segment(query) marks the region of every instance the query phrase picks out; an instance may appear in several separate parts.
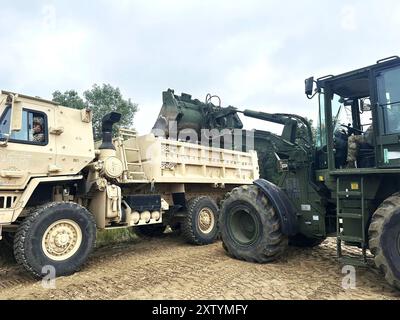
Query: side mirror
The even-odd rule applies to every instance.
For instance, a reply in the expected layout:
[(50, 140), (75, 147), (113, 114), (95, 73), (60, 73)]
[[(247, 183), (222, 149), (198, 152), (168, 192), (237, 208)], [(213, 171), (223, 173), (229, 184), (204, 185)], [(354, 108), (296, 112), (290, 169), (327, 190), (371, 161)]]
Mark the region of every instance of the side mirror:
[(10, 135), (8, 134), (4, 134), (0, 133), (0, 147), (6, 147), (8, 143)]
[(23, 108), (22, 103), (21, 101), (17, 100), (17, 96), (14, 96), (13, 99), (12, 103), (11, 120), (11, 126), (10, 130), (11, 132), (18, 131), (16, 132), (21, 131), (22, 127), (22, 112)]
[(305, 93), (308, 97), (309, 96), (313, 95), (314, 81), (314, 77), (311, 77), (305, 80)]

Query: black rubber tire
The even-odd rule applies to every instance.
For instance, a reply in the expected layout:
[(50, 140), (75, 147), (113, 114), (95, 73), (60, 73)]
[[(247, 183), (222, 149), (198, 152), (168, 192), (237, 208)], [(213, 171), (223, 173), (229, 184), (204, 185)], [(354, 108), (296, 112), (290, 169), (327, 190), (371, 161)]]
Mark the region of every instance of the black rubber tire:
[[(227, 195), (222, 204), (220, 216), (220, 230), (224, 248), (228, 255), (234, 258), (251, 262), (264, 263), (275, 261), (284, 253), (288, 245), (288, 237), (282, 233), (280, 219), (269, 200), (257, 186), (252, 185), (235, 188), (232, 192)], [(252, 227), (246, 226), (246, 220), (252, 224)], [(254, 228), (254, 235), (248, 236)]]
[(162, 224), (151, 224), (149, 225), (145, 225), (134, 227), (133, 230), (139, 237), (144, 237), (142, 238), (151, 237), (162, 237), (166, 229), (166, 226)]
[[(218, 222), (219, 216), (219, 210), (217, 205), (214, 200), (209, 197), (205, 196), (201, 196), (190, 199), (187, 204), (187, 210), (186, 215), (183, 219), (181, 225), (181, 229), (182, 235), (187, 242), (192, 244), (199, 245), (207, 245), (213, 243), (217, 240), (219, 232)], [(209, 209), (212, 215), (214, 220), (214, 224), (211, 230), (206, 233), (201, 230), (199, 224), (199, 215), (203, 209)]]
[[(42, 278), (42, 268), (45, 266), (54, 266), (57, 277), (69, 275), (77, 271), (84, 264), (95, 245), (96, 237), (96, 223), (92, 214), (85, 208), (75, 203), (69, 202), (54, 202), (43, 206), (30, 213), (20, 225), (15, 236), (14, 247), (14, 255), (17, 262), (36, 278)], [(55, 261), (44, 254), (42, 247), (42, 240), (47, 228), (55, 222), (64, 219), (69, 219), (76, 223), (80, 228), (82, 232), (82, 242), (77, 252), (69, 258), (63, 261)]]
[(326, 238), (310, 238), (300, 234), (297, 235), (289, 238), (289, 245), (292, 246), (302, 248), (311, 248), (319, 246), (320, 244), (326, 240)]
[(368, 234), (369, 236), (369, 247), (371, 252), (374, 256), (375, 265), (382, 271), (388, 283), (400, 290), (400, 193), (396, 193), (384, 201), (373, 214)]
[(2, 236), (3, 237), (2, 241), (4, 241), (4, 244), (9, 248), (13, 249), (14, 245), (14, 243), (15, 233), (8, 232), (4, 232)]
[(8, 259), (6, 260), (11, 259), (8, 261), (12, 262), (16, 262), (15, 259), (13, 252), (13, 248), (14, 238), (15, 233), (13, 233), (3, 232), (2, 237), (3, 237), (1, 241), (0, 242), (0, 249), (1, 253), (0, 256), (0, 260), (3, 258)]

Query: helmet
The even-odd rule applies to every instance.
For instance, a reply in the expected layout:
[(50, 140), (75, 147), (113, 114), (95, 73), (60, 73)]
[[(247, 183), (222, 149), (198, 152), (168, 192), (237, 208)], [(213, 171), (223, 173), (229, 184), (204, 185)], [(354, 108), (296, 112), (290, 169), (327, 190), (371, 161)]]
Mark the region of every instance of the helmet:
[(36, 124), (38, 124), (43, 127), (44, 121), (45, 120), (41, 117), (35, 117), (33, 118), (33, 122), (34, 126)]

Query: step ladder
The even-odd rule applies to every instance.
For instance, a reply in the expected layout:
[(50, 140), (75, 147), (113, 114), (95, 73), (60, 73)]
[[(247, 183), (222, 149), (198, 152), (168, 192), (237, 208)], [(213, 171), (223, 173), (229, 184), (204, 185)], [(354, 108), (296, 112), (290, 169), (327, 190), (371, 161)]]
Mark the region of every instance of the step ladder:
[[(118, 133), (120, 138), (121, 138), (120, 142), (122, 150), (122, 160), (126, 165), (128, 171), (128, 175), (126, 179), (134, 181), (141, 180), (146, 180), (147, 178), (143, 169), (143, 165), (141, 160), (140, 151), (137, 144), (136, 140), (137, 136), (137, 132), (134, 130), (120, 128)], [(128, 162), (127, 152), (132, 152), (137, 154), (137, 162)], [(134, 147), (126, 147), (124, 142), (131, 139), (135, 141)]]
[[(337, 179), (337, 250), (337, 254), (339, 262), (344, 265), (367, 266), (367, 253), (368, 241), (365, 230), (366, 226), (365, 211), (364, 184), (364, 177), (361, 177), (360, 185), (357, 192), (349, 189), (341, 190), (341, 181), (339, 176)], [(362, 253), (361, 257), (355, 257), (342, 254), (342, 242), (349, 242), (357, 244), (361, 247)], [(355, 220), (359, 222), (361, 235), (360, 237), (346, 235), (345, 224), (343, 219), (350, 220)], [(351, 208), (347, 208), (342, 204), (346, 200), (360, 200), (360, 212), (351, 212)], [(344, 222), (342, 226), (341, 220)]]

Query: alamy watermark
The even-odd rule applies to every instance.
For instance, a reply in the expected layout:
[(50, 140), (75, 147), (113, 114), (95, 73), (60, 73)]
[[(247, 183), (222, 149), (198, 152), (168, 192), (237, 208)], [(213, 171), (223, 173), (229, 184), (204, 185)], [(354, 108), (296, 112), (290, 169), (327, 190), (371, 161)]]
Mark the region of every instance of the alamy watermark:
[(232, 129), (219, 129), (215, 128), (211, 129), (207, 129), (179, 128), (177, 121), (169, 121), (167, 126), (160, 128), (153, 128), (152, 132), (156, 137), (165, 138), (169, 140), (188, 142), (198, 144), (204, 146), (216, 148), (220, 148), (247, 152), (254, 149), (254, 140), (255, 132), (254, 130)]
[(45, 289), (56, 289), (56, 270), (54, 266), (50, 265), (45, 265), (47, 266), (43, 266), (42, 271), (42, 275), (44, 275), (42, 279), (42, 287)]
[(342, 280), (342, 288), (346, 290), (353, 289), (357, 288), (356, 287), (356, 269), (354, 266), (350, 265), (344, 265), (342, 269), (342, 274), (346, 274), (345, 275)]

